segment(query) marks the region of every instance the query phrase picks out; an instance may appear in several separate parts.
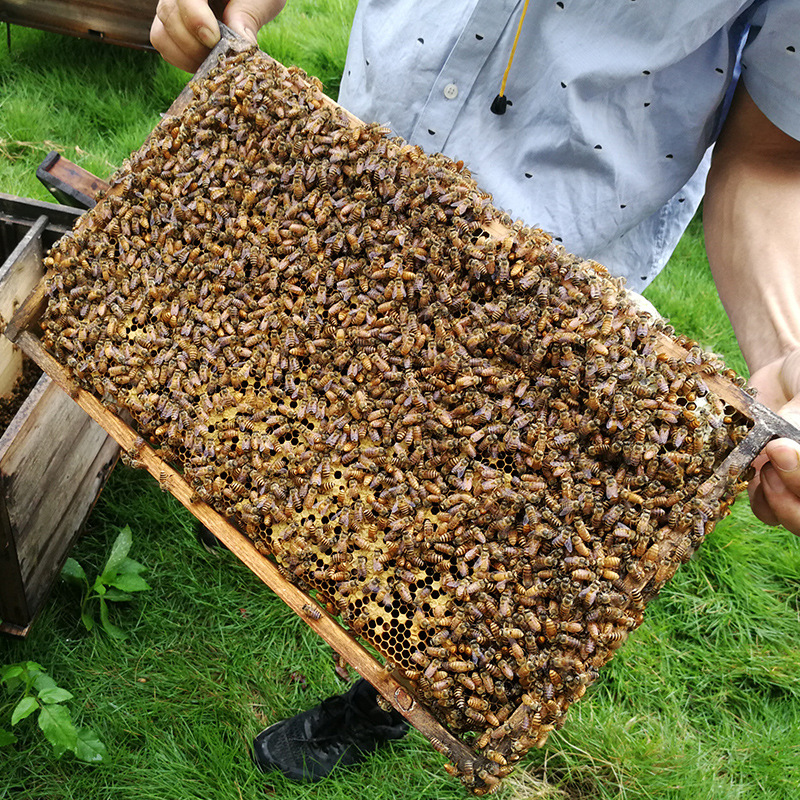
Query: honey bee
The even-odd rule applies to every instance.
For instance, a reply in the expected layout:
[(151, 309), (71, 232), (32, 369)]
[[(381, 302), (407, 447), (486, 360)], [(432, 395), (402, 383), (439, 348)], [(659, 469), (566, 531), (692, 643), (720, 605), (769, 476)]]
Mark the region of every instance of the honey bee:
[(305, 604), (301, 607), (304, 614), (313, 620), (318, 620), (321, 618), (322, 614), (320, 609), (316, 607), (309, 604)]

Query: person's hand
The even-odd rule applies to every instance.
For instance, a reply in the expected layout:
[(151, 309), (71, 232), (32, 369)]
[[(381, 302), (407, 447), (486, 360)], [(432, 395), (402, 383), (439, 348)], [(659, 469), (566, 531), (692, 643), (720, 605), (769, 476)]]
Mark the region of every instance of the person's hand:
[[(753, 512), (763, 522), (769, 525), (781, 525), (796, 535), (800, 535), (800, 444), (790, 439), (780, 438), (768, 443), (754, 464), (758, 471), (748, 487)], [(791, 423), (800, 428), (800, 351), (793, 352), (763, 367), (753, 374), (750, 385), (758, 389), (757, 400), (780, 414)]]
[[(209, 6), (209, 0), (159, 0), (155, 17), (151, 27), (150, 36), (151, 43), (168, 62), (184, 70), (194, 72), (221, 37), (214, 11)], [(283, 8), (286, 0), (230, 0), (224, 7), (221, 20), (235, 32), (255, 43), (257, 33), (262, 26), (273, 19)], [(224, 4), (214, 2), (215, 7), (219, 7)]]

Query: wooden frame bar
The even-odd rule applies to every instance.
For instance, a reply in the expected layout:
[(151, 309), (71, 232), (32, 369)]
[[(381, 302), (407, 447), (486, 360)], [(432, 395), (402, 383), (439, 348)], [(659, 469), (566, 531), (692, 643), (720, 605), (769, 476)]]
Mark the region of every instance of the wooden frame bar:
[(89, 209), (94, 206), (97, 193), (108, 190), (108, 184), (80, 166), (70, 161), (55, 151), (51, 151), (39, 165), (36, 172), (37, 177), (59, 201), (71, 205), (76, 204), (82, 208)]

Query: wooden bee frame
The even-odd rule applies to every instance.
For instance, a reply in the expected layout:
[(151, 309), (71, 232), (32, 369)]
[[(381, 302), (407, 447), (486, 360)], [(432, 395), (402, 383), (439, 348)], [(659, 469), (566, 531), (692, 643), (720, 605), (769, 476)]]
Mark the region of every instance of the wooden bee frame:
[[(361, 674), (375, 686), (385, 698), (450, 759), (462, 776), (470, 776), (470, 784), (480, 793), (492, 790), (497, 784), (505, 758), (514, 754), (514, 741), (524, 735), (530, 712), (521, 706), (506, 719), (493, 742), (493, 761), (468, 746), (437, 721), (402, 675), (387, 670), (303, 592), (286, 580), (274, 564), (266, 558), (232, 525), (203, 502), (179, 473), (162, 460), (150, 446), (94, 396), (77, 385), (70, 372), (45, 350), (35, 330), (46, 304), (44, 283), (40, 283), (6, 331), (73, 399), (105, 428), (127, 452), (136, 465), (145, 468), (199, 519)], [(700, 497), (710, 501), (722, 495), (729, 484), (740, 476), (767, 440), (777, 435), (800, 436), (797, 431), (756, 402), (737, 385), (720, 374), (703, 374), (704, 383), (735, 412), (750, 421), (750, 431), (699, 490)], [(675, 571), (678, 561), (670, 559), (679, 542), (665, 538), (649, 560), (660, 565), (654, 583), (652, 574), (637, 577), (631, 574), (625, 578), (624, 589), (648, 599)], [(223, 39), (193, 79), (200, 82), (223, 55), (247, 50), (248, 44), (223, 28)], [(690, 364), (690, 354), (666, 335), (660, 335), (659, 345), (664, 355)], [(191, 85), (179, 96), (167, 115), (175, 119), (188, 104), (192, 91)], [(486, 226), (486, 233), (502, 240), (510, 231), (498, 222)], [(163, 134), (166, 130), (158, 126), (151, 136)]]

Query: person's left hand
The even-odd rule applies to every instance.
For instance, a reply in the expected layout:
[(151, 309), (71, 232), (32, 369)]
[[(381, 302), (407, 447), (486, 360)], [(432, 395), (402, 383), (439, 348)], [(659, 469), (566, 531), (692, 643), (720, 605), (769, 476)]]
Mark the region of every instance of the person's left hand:
[[(761, 521), (769, 525), (781, 525), (794, 534), (800, 535), (800, 444), (790, 439), (780, 438), (769, 442), (754, 463), (758, 472), (748, 486), (752, 510)], [(751, 376), (750, 385), (758, 390), (757, 400), (780, 414), (791, 423), (800, 428), (800, 350), (796, 350), (758, 370)]]

